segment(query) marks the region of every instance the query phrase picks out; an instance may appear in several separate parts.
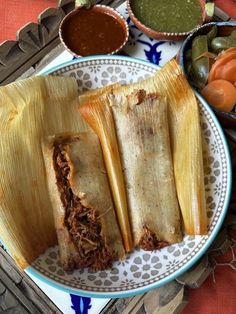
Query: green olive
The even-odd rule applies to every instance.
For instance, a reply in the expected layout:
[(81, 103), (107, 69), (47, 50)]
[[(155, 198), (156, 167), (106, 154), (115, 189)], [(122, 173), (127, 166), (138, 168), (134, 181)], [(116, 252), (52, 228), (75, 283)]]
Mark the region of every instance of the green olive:
[(203, 55), (208, 52), (208, 46), (207, 35), (202, 35), (194, 38), (192, 44), (192, 65), (193, 79), (197, 87), (203, 87), (207, 82), (209, 70), (209, 58)]
[(216, 25), (215, 24), (207, 34), (208, 44), (209, 46), (211, 42), (217, 35), (218, 30)]
[(236, 38), (235, 38), (232, 36), (229, 36), (225, 37), (215, 37), (211, 42), (211, 47), (213, 51), (218, 53), (219, 52), (223, 50), (225, 50), (232, 47), (236, 47)]

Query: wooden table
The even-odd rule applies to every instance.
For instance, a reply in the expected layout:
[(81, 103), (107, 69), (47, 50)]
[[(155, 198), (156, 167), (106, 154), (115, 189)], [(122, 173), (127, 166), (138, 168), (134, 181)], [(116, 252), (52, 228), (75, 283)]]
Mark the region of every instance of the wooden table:
[[(58, 28), (61, 20), (67, 13), (74, 9), (74, 1), (70, 0), (59, 0), (57, 8), (52, 8), (45, 11), (38, 16), (39, 24), (31, 23), (26, 26), (21, 28), (18, 32), (16, 41), (7, 41), (0, 46), (0, 85), (4, 85), (13, 81), (31, 76), (35, 74), (63, 51), (63, 47), (60, 43), (58, 36)], [(121, 313), (125, 314), (132, 313), (147, 313), (151, 314), (158, 313), (180, 313), (188, 301), (187, 300), (187, 289), (197, 289), (213, 271), (215, 263), (214, 256), (223, 254), (231, 245), (230, 235), (229, 231), (236, 228), (236, 186), (234, 185), (229, 211), (224, 224), (219, 234), (213, 244), (208, 251), (196, 265), (183, 275), (170, 283), (158, 289), (152, 290), (151, 292), (124, 299), (115, 299), (110, 301), (101, 313)], [(25, 273), (21, 272), (8, 254), (0, 245), (0, 311), (7, 311), (3, 313), (61, 313), (52, 302)], [(236, 144), (228, 138), (229, 144), (231, 149), (232, 163), (235, 174), (236, 168)], [(116, 0), (114, 1), (92, 1), (95, 3), (100, 3), (110, 5), (117, 8), (124, 0)], [(216, 19), (226, 20), (231, 19), (218, 9), (216, 9)]]

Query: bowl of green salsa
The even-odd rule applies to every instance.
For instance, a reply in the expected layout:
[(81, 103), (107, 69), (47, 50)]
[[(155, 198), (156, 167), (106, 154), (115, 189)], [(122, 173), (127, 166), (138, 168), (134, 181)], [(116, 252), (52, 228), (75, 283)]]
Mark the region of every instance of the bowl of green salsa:
[(180, 40), (188, 36), (189, 34), (202, 25), (207, 18), (205, 10), (205, 1), (201, 0), (174, 0), (176, 1), (168, 0), (128, 0), (127, 2), (128, 12), (131, 19), (136, 26), (144, 33), (150, 37), (157, 39), (176, 40)]

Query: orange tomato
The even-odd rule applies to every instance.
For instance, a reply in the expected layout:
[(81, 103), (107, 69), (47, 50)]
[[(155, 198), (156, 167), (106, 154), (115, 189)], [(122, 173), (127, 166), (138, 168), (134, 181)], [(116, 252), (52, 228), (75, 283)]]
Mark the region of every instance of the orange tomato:
[(205, 99), (206, 99), (209, 104), (225, 112), (231, 112), (233, 108), (236, 103), (236, 89), (233, 84), (225, 80), (219, 79), (220, 80), (215, 80), (209, 83), (202, 89), (201, 93)]

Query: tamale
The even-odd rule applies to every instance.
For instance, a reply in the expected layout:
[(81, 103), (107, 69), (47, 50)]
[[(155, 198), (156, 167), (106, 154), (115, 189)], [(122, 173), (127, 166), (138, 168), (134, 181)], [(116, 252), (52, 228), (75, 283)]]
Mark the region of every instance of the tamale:
[(0, 237), (20, 267), (24, 268), (49, 247), (57, 243), (57, 239), (54, 224), (53, 213), (47, 187), (43, 156), (41, 146), (41, 140), (46, 136), (63, 132), (89, 132), (90, 130), (77, 111), (78, 101), (78, 88), (76, 80), (72, 78), (50, 76), (44, 77), (40, 76), (15, 82), (0, 88), (0, 171), (1, 175), (0, 186)]
[(206, 206), (204, 182), (202, 143), (199, 110), (196, 98), (183, 73), (177, 62), (173, 59), (163, 66), (154, 76), (130, 85), (118, 87), (112, 91), (116, 97), (128, 95), (137, 90), (143, 89), (148, 93), (158, 93), (167, 97), (169, 108), (168, 116), (169, 118), (171, 145), (177, 194), (183, 219), (185, 230), (187, 234), (194, 235), (201, 235), (207, 233), (207, 225)]
[(129, 219), (126, 196), (120, 158), (114, 124), (111, 108), (108, 103), (102, 102), (104, 101), (97, 100), (91, 101), (79, 107), (79, 110), (86, 121), (99, 137), (101, 144), (106, 167), (107, 169), (109, 180), (114, 201), (115, 204), (117, 217), (121, 232), (124, 245), (126, 252), (130, 252), (133, 247), (133, 243)]
[(156, 94), (145, 94), (145, 91), (141, 90), (125, 97), (121, 96), (110, 97), (110, 104), (112, 107), (115, 124), (126, 186), (127, 196), (130, 213), (132, 230), (135, 244), (146, 250), (154, 250), (181, 241), (182, 237), (179, 207), (176, 192), (170, 144), (167, 111), (167, 103), (166, 98)]
[(65, 270), (71, 270), (78, 267), (89, 267), (94, 270), (102, 270), (111, 267), (112, 261), (118, 258), (124, 258), (124, 250), (120, 233), (116, 218), (108, 181), (99, 140), (95, 134), (83, 133), (75, 135), (62, 135), (50, 138), (48, 143), (44, 144), (44, 155), (48, 181), (48, 185), (53, 209), (62, 265)]
[(90, 102), (94, 100), (95, 100), (101, 96), (105, 94), (112, 93), (113, 90), (116, 89), (121, 86), (119, 83), (115, 83), (110, 85), (109, 85), (96, 89), (89, 90), (80, 95), (79, 96), (79, 106), (83, 106), (82, 105)]

